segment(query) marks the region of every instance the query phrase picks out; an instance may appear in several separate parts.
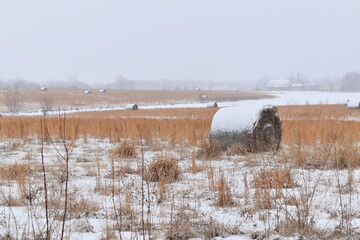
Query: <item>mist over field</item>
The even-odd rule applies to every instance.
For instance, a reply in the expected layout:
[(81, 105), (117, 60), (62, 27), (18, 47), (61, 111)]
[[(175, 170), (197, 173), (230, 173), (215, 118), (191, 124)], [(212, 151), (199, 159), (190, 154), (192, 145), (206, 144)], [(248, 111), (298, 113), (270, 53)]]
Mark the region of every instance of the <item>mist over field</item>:
[[(320, 83), (329, 82), (336, 86), (347, 72), (359, 72), (360, 68), (357, 60), (360, 52), (360, 17), (358, 13), (360, 9), (360, 2), (355, 0), (339, 1), (332, 0), (306, 1), (288, 1), (284, 0), (266, 1), (243, 1), (229, 0), (223, 1), (189, 0), (121, 1), (111, 0), (104, 2), (89, 0), (51, 2), (44, 0), (27, 1), (15, 0), (1, 3), (0, 14), (0, 28), (2, 32), (0, 42), (0, 77), (5, 88), (20, 79), (35, 82), (40, 85), (86, 88), (93, 87), (103, 87), (149, 89), (190, 89), (195, 87), (208, 88), (227, 88), (254, 89), (270, 79), (288, 79), (300, 73), (303, 77), (297, 80)], [(117, 84), (118, 79), (130, 81)]]

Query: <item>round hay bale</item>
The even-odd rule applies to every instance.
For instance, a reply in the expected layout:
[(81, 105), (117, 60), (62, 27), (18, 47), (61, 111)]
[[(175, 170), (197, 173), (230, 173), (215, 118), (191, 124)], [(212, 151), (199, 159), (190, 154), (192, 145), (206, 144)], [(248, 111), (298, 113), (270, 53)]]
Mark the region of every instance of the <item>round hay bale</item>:
[(43, 88), (42, 86), (40, 90), (43, 91), (47, 91), (47, 87), (43, 86)]
[(125, 106), (125, 110), (138, 110), (139, 109), (137, 104), (128, 104)]
[(99, 92), (101, 93), (105, 93), (107, 91), (104, 89), (100, 89)]
[(276, 107), (271, 106), (260, 106), (256, 108), (233, 107), (220, 109), (214, 116), (211, 124), (210, 137), (211, 141), (217, 141), (221, 148), (225, 150), (232, 146), (240, 144), (249, 152), (257, 152), (276, 151), (279, 149), (282, 135), (281, 124), (278, 112)]
[(358, 101), (348, 101), (347, 106), (347, 108), (358, 109), (360, 109), (360, 102)]
[(200, 96), (200, 100), (201, 98), (203, 100), (208, 98), (208, 96), (204, 94)]
[(207, 103), (206, 107), (209, 108), (217, 108), (218, 106), (217, 102), (209, 102), (211, 103)]
[(85, 89), (84, 94), (91, 94), (93, 92), (90, 90), (86, 90)]

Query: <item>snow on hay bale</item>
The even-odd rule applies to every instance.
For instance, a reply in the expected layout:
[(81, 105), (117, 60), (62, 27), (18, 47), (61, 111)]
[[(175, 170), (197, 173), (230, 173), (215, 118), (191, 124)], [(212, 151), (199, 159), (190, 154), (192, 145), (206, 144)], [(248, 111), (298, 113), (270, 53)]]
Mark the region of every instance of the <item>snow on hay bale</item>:
[(209, 108), (217, 108), (218, 106), (217, 102), (210, 102), (208, 103), (207, 103), (206, 107)]
[(93, 92), (90, 90), (86, 90), (85, 89), (84, 94), (91, 94)]
[(268, 106), (250, 107), (246, 108), (242, 107), (236, 107), (222, 108), (214, 115), (211, 126), (210, 135), (211, 141), (216, 141), (224, 151), (225, 149), (237, 144), (241, 144), (248, 152), (261, 152), (273, 150), (275, 151), (279, 149), (282, 134), (281, 123), (278, 113), (277, 108), (272, 106), (266, 105)]
[(347, 106), (347, 108), (358, 109), (360, 109), (360, 102), (358, 101), (348, 101)]
[(44, 86), (39, 89), (42, 91), (47, 91), (47, 87)]
[(104, 89), (100, 89), (99, 92), (101, 93), (105, 93), (107, 91)]
[(139, 109), (137, 104), (128, 104), (125, 106), (125, 110), (138, 110)]

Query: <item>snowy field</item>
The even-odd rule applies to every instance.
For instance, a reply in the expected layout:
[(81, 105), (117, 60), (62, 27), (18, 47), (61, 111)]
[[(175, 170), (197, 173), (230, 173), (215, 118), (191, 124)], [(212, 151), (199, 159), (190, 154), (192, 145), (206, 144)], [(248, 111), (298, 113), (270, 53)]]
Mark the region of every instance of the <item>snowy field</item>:
[[(351, 236), (357, 238), (360, 234), (360, 182), (358, 141), (346, 139), (346, 132), (331, 138), (331, 142), (303, 145), (300, 140), (289, 144), (282, 144), (279, 152), (253, 154), (240, 152), (234, 148), (222, 153), (206, 141), (191, 145), (185, 142), (171, 143), (156, 138), (152, 143), (131, 139), (114, 142), (106, 138), (83, 137), (72, 141), (71, 136), (65, 140), (45, 138), (43, 144), (40, 138), (12, 139), (3, 139), (0, 146), (0, 239), (47, 239), (60, 239), (63, 233), (64, 239), (257, 239), (339, 239)], [(354, 93), (306, 92), (275, 93), (278, 98), (219, 103), (220, 107), (234, 106), (246, 109), (268, 104), (282, 105), (334, 104), (348, 100), (356, 101), (359, 95)], [(140, 108), (180, 108), (205, 107), (207, 103), (190, 103), (185, 104), (140, 106)], [(96, 111), (100, 108), (84, 109), (80, 111)], [(38, 114), (34, 113), (18, 113), (24, 116)], [(245, 109), (241, 114), (247, 114)]]

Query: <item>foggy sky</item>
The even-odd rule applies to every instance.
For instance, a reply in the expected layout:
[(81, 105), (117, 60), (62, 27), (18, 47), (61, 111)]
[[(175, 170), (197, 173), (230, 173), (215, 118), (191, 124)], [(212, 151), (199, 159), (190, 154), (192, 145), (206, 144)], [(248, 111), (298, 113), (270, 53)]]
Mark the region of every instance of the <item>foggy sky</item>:
[(79, 80), (90, 83), (113, 81), (120, 74), (129, 79), (180, 79), (187, 80), (196, 79), (217, 81), (256, 80), (263, 76), (281, 78), (286, 77), (292, 72), (301, 72), (312, 78), (318, 78), (326, 76), (342, 76), (348, 71), (360, 71), (360, 0), (270, 0), (220, 0), (216, 1), (208, 0), (69, 0), (54, 1), (44, 0), (0, 0), (0, 78), (10, 79), (19, 76), (26, 79), (36, 81), (45, 81), (51, 79), (67, 79), (69, 75), (77, 74)]

